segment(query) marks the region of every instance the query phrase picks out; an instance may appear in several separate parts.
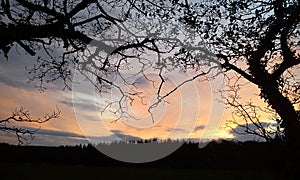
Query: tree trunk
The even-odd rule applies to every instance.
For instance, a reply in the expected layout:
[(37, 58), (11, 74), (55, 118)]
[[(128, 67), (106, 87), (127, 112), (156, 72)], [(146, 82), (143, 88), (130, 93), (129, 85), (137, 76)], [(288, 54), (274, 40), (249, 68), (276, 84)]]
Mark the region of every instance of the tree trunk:
[(300, 144), (300, 127), (299, 118), (297, 113), (293, 105), (289, 100), (288, 98), (283, 96), (280, 92), (277, 86), (272, 85), (272, 81), (268, 81), (270, 82), (263, 82), (261, 85), (261, 91), (263, 98), (267, 100), (270, 106), (276, 111), (283, 121), (283, 127), (285, 128), (284, 133), (285, 131), (285, 137), (288, 144)]

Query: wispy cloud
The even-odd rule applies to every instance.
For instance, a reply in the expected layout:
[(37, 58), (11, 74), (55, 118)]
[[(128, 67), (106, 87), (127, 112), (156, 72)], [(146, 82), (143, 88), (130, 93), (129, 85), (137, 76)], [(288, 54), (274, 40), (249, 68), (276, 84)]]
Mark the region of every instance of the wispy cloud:
[(73, 105), (76, 107), (86, 111), (94, 111), (96, 106), (95, 104), (91, 103), (78, 102), (74, 102), (66, 100), (61, 100), (60, 103), (64, 104), (70, 107), (73, 107)]
[(134, 141), (136, 140), (140, 140), (143, 138), (136, 136), (134, 136), (126, 134), (122, 131), (118, 130), (113, 130), (110, 132), (114, 133), (115, 136), (119, 138), (123, 141), (134, 140)]
[(195, 132), (198, 131), (205, 129), (206, 126), (204, 125), (198, 125), (200, 126), (196, 126), (194, 129)]
[[(118, 130), (111, 130), (112, 134), (107, 136), (87, 136), (80, 134), (72, 132), (56, 130), (44, 129), (39, 129), (39, 130), (35, 132), (34, 136), (35, 138), (31, 141), (27, 141), (34, 145), (48, 145), (52, 146), (67, 145), (86, 144), (91, 143), (95, 144), (103, 142), (122, 141), (130, 141), (140, 140), (143, 139), (139, 137), (126, 134), (122, 131)], [(9, 133), (1, 131), (0, 132), (0, 141), (6, 142), (14, 144), (18, 143), (16, 135), (13, 133)], [(23, 127), (29, 130), (36, 130), (36, 129), (29, 127)]]
[(186, 132), (188, 131), (182, 128), (167, 128), (166, 131), (180, 132)]
[[(0, 56), (0, 82), (8, 86), (9, 86), (22, 89), (31, 90), (37, 90), (36, 85), (40, 84), (39, 83), (38, 80), (31, 82), (29, 80), (32, 76), (32, 74), (29, 74), (29, 70), (35, 65), (33, 64), (37, 64), (36, 57), (29, 56), (24, 54), (20, 55), (17, 51), (18, 50), (13, 49), (9, 54), (9, 57), (10, 58), (6, 59), (2, 56)], [(64, 86), (63, 86), (62, 82), (58, 81), (54, 81), (56, 82), (52, 82), (45, 85), (46, 86), (48, 90), (62, 90)]]
[[(33, 145), (45, 145), (50, 146), (69, 145), (84, 144), (88, 144), (88, 141), (84, 135), (77, 134), (72, 132), (44, 129), (40, 129), (34, 133), (34, 140), (30, 140), (30, 137), (25, 136), (23, 137), (27, 138), (28, 142)], [(7, 142), (13, 144), (14, 144), (18, 143), (16, 135), (13, 133), (11, 133), (0, 131), (0, 141)], [(36, 130), (36, 129), (29, 127), (23, 127), (29, 130)]]
[[(229, 133), (233, 135), (235, 140), (242, 141), (254, 141), (252, 140), (259, 141), (263, 141), (265, 140), (256, 135), (245, 133), (245, 128), (243, 127), (241, 127), (246, 125), (245, 124), (241, 124), (241, 126), (239, 126), (236, 127), (230, 130)], [(253, 131), (254, 131), (258, 128), (253, 124), (248, 124), (248, 128)], [(271, 123), (266, 122), (261, 122), (262, 127), (266, 128), (271, 125), (269, 124)]]

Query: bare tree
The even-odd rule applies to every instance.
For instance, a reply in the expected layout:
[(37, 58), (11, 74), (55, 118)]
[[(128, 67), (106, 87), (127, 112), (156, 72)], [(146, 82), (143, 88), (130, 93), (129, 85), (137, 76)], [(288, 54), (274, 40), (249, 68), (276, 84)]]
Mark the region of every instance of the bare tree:
[(3, 131), (16, 134), (19, 144), (29, 143), (28, 142), (27, 136), (29, 136), (32, 140), (34, 137), (34, 133), (39, 129), (31, 130), (29, 129), (21, 126), (22, 124), (27, 123), (32, 123), (41, 124), (49, 121), (52, 119), (60, 118), (59, 117), (61, 111), (59, 109), (55, 110), (52, 114), (46, 114), (42, 117), (37, 117), (35, 118), (30, 115), (29, 110), (25, 109), (22, 107), (18, 109), (17, 109), (8, 117), (4, 119), (0, 120), (0, 131)]
[[(282, 120), (276, 113), (272, 108), (257, 105), (253, 102), (251, 100), (247, 102), (242, 102), (240, 94), (240, 90), (247, 87), (245, 86), (249, 84), (249, 82), (243, 83), (238, 83), (242, 77), (241, 75), (235, 79), (234, 83), (227, 85), (227, 89), (223, 90), (230, 94), (228, 97), (223, 96), (223, 100), (227, 107), (233, 109), (231, 119), (227, 120), (226, 125), (229, 128), (238, 135), (252, 135), (254, 140), (263, 140), (267, 142), (284, 142), (284, 134), (282, 126)], [(263, 115), (269, 115), (269, 122), (263, 122), (262, 120)]]
[[(193, 70), (198, 73), (191, 80), (203, 77), (216, 68), (221, 64), (221, 72), (225, 73), (232, 71), (240, 75), (246, 80), (256, 85), (260, 90), (260, 95), (281, 118), (286, 140), (290, 143), (299, 142), (298, 137), (300, 130), (299, 120), (295, 107), (299, 102), (299, 78), (297, 74), (300, 62), (299, 51), (299, 36), (300, 6), (298, 1), (283, 1), (279, 0), (257, 1), (237, 1), (221, 0), (194, 2), (174, 0), (170, 1), (150, 1), (146, 0), (122, 1), (71, 0), (61, 1), (55, 0), (42, 2), (25, 0), (1, 0), (1, 18), (0, 31), (1, 35), (0, 48), (7, 58), (10, 48), (14, 45), (19, 46), (32, 56), (38, 51), (43, 51), (47, 57), (38, 56), (39, 65), (32, 69), (33, 79), (39, 79), (42, 87), (44, 81), (49, 82), (62, 78), (68, 88), (73, 67), (93, 82), (101, 93), (114, 87), (122, 94), (119, 101), (109, 103), (108, 107), (115, 103), (119, 107), (113, 112), (121, 117), (126, 116), (124, 102), (132, 102), (136, 96), (143, 100), (141, 93), (136, 90), (133, 82), (129, 82), (123, 73), (129, 70), (134, 66), (136, 70), (133, 74), (139, 74), (149, 79), (144, 73), (149, 67), (155, 69), (160, 79), (160, 84), (157, 88), (157, 103), (162, 102), (170, 93), (162, 94), (161, 88), (166, 81), (163, 74), (177, 69), (182, 71)], [(189, 30), (183, 30), (181, 25), (187, 26)], [(120, 84), (115, 83), (115, 79), (120, 79)], [(123, 90), (123, 86), (129, 87), (130, 90)], [(158, 106), (155, 102), (149, 109)], [(206, 72), (203, 67), (210, 67)], [(190, 80), (185, 80), (179, 87)], [(203, 38), (204, 42), (197, 40)]]
[(300, 62), (299, 49), (300, 6), (298, 1), (285, 1), (279, 0), (257, 1), (237, 1), (217, 0), (208, 2), (192, 3), (176, 1), (175, 3), (180, 4), (185, 14), (180, 20), (185, 23), (196, 29), (205, 40), (206, 43), (210, 45), (211, 49), (218, 57), (225, 73), (230, 71), (242, 76), (243, 79), (257, 86), (260, 90), (260, 97), (266, 101), (269, 105), (281, 117), (286, 140), (290, 143), (295, 143), (299, 142), (299, 138), (300, 126), (296, 108), (299, 103), (299, 66)]
[[(9, 52), (12, 47), (20, 47), (28, 53), (37, 57), (37, 64), (29, 70), (33, 80), (40, 80), (39, 89), (44, 90), (44, 82), (51, 82), (61, 78), (65, 84), (66, 88), (70, 88), (70, 82), (72, 82), (73, 69), (78, 71), (96, 87), (100, 94), (114, 88), (120, 93), (120, 99), (108, 103), (104, 110), (113, 106), (118, 107), (111, 112), (116, 115), (116, 120), (123, 118), (134, 118), (125, 111), (127, 104), (132, 104), (136, 96), (143, 103), (144, 96), (136, 87), (135, 82), (130, 82), (127, 76), (142, 76), (154, 85), (153, 81), (147, 75), (147, 70), (152, 69), (160, 78), (155, 87), (157, 91), (157, 102), (149, 106), (149, 113), (169, 95), (189, 80), (184, 81), (169, 93), (163, 93), (164, 83), (168, 81), (164, 74), (177, 69), (183, 72), (190, 68), (199, 72), (193, 79), (206, 74), (217, 66), (212, 66), (206, 71), (201, 66), (207, 66), (208, 61), (191, 60), (197, 52), (198, 59), (203, 58), (210, 59), (208, 52), (199, 41), (194, 40), (194, 31), (182, 33), (177, 19), (170, 19), (177, 6), (160, 0), (155, 2), (146, 0), (122, 1), (102, 1), (92, 0), (64, 1), (56, 0), (44, 2), (21, 0), (2, 0), (2, 19), (0, 32), (5, 38), (0, 39), (0, 48), (6, 57), (10, 56)], [(185, 49), (191, 49), (195, 52), (189, 52)], [(186, 63), (188, 59), (193, 62)]]

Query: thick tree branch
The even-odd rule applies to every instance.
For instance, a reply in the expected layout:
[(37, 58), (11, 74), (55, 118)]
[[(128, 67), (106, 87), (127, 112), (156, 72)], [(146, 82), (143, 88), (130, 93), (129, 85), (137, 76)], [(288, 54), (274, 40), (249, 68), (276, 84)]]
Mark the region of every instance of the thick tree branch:
[(232, 70), (236, 72), (241, 75), (249, 81), (255, 84), (259, 84), (258, 83), (255, 78), (254, 78), (249, 74), (236, 66), (230, 63), (228, 57), (222, 54), (217, 54), (215, 55), (219, 58), (222, 58), (224, 61), (224, 63), (221, 63), (222, 68), (226, 69), (227, 70)]
[(51, 9), (47, 7), (39, 5), (29, 2), (26, 0), (15, 0), (25, 7), (32, 11), (39, 11), (47, 14), (56, 18), (60, 18), (64, 16), (63, 14), (58, 12), (53, 9)]

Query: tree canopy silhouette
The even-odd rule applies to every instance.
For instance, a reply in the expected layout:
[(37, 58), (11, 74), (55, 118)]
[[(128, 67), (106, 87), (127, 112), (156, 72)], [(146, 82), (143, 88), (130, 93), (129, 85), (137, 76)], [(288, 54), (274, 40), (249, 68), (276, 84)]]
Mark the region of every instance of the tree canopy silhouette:
[[(205, 3), (182, 3), (178, 2), (185, 12), (185, 15), (180, 19), (185, 23), (196, 29), (203, 37), (206, 43), (210, 45), (212, 51), (216, 54), (220, 61), (222, 67), (225, 72), (233, 71), (243, 79), (256, 85), (260, 90), (260, 97), (266, 101), (271, 108), (275, 110), (282, 120), (282, 126), (284, 129), (285, 137), (288, 142), (299, 142), (299, 131), (300, 133), (299, 117), (296, 111), (299, 104), (299, 66), (300, 62), (299, 47), (300, 42), (299, 35), (300, 8), (299, 1), (285, 1), (279, 0), (257, 1), (237, 1), (218, 0)], [(236, 96), (233, 96), (233, 102)]]

